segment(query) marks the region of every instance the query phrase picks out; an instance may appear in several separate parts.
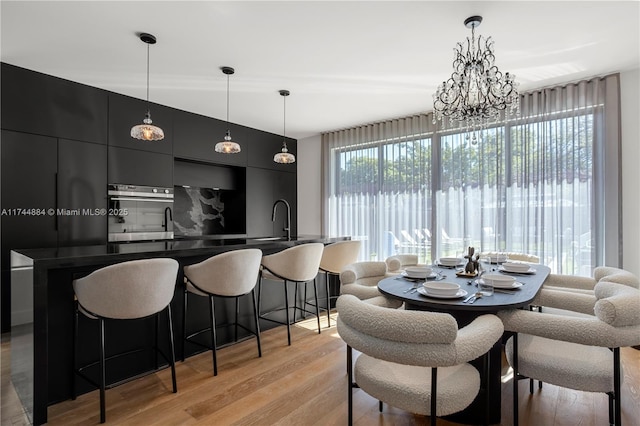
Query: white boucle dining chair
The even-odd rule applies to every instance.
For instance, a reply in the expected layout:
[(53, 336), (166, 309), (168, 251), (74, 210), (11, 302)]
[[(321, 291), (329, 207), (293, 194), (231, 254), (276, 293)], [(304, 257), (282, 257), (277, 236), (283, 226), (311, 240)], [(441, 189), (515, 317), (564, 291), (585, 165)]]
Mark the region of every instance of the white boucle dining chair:
[[(170, 346), (170, 354), (165, 354), (158, 347), (156, 334), (155, 350), (168, 362), (171, 369), (173, 392), (177, 392), (175, 369), (175, 358), (171, 308), (170, 304), (174, 296), (179, 265), (175, 259), (157, 258), (123, 262), (105, 267), (95, 271), (87, 276), (73, 281), (73, 287), (76, 299), (74, 326), (74, 376), (72, 380), (72, 392), (74, 400), (76, 395), (75, 375), (80, 376), (100, 389), (100, 422), (104, 423), (106, 419), (105, 390), (110, 387), (105, 382), (106, 359), (105, 354), (105, 320), (133, 320), (155, 316), (157, 329), (158, 316), (162, 311), (167, 310), (168, 326), (168, 338)], [(79, 313), (92, 320), (99, 321), (99, 361), (82, 367), (76, 366), (79, 341), (78, 332)], [(99, 364), (99, 382), (95, 381), (84, 373), (85, 368)], [(110, 356), (109, 359), (131, 353), (131, 351), (124, 354)]]
[[(325, 274), (325, 283), (327, 306), (327, 312), (328, 328), (331, 324), (330, 319), (331, 300), (338, 297), (330, 295), (330, 285), (329, 280), (330, 276), (338, 277), (346, 265), (357, 262), (361, 246), (361, 241), (353, 240), (355, 241), (340, 241), (325, 246), (322, 256), (319, 268), (319, 272)], [(309, 304), (313, 306), (310, 302)]]
[[(623, 378), (620, 361), (620, 347), (640, 345), (640, 290), (629, 286), (600, 280), (595, 286), (591, 315), (560, 315), (545, 311), (512, 310), (499, 312), (506, 330), (516, 333), (507, 342), (505, 349), (507, 360), (514, 370), (513, 387), (513, 403), (514, 425), (518, 425), (518, 379), (528, 377), (571, 389), (592, 392), (603, 392), (609, 395), (609, 419), (611, 424), (621, 425), (621, 383)], [(587, 295), (573, 294), (578, 297), (590, 297)]]
[[(260, 340), (260, 331), (255, 292), (262, 256), (262, 251), (258, 249), (240, 249), (222, 253), (209, 258), (200, 263), (184, 267), (185, 282), (183, 320), (183, 342), (182, 361), (185, 357), (184, 342), (191, 342), (212, 350), (214, 376), (218, 374), (217, 362), (215, 309), (214, 298), (235, 298), (235, 319), (233, 323), (219, 326), (235, 326), (233, 339), (237, 342), (238, 328), (239, 327), (256, 336), (259, 357), (262, 356)], [(209, 327), (187, 334), (187, 303), (189, 294), (209, 298)], [(239, 309), (239, 299), (250, 293), (252, 297), (255, 331), (238, 323)], [(205, 332), (210, 332), (212, 344), (209, 346), (193, 338)]]
[[(287, 326), (288, 345), (291, 345), (291, 334), (290, 329), (291, 321), (289, 310), (293, 309), (295, 323), (297, 312), (308, 313), (314, 313), (306, 310), (306, 304), (301, 307), (297, 306), (298, 298), (298, 284), (304, 284), (306, 293), (307, 282), (313, 281), (317, 321), (319, 335), (321, 332), (319, 310), (317, 292), (316, 279), (324, 248), (323, 243), (305, 243), (263, 257), (261, 263), (258, 310), (259, 318)], [(276, 308), (266, 312), (260, 310), (264, 280), (282, 283), (284, 288), (285, 304), (283, 308)], [(289, 307), (288, 282), (295, 283), (294, 307)], [(286, 315), (286, 322), (273, 319), (268, 315), (284, 310)]]
[[(456, 320), (450, 314), (422, 311), (408, 311), (375, 306), (352, 295), (341, 295), (337, 302), (338, 317), (337, 331), (347, 345), (348, 399), (348, 424), (353, 424), (353, 387), (359, 388), (380, 401), (380, 412), (383, 402), (406, 411), (431, 417), (431, 425), (436, 425), (436, 417), (455, 413), (469, 407), (483, 387), (486, 408), (490, 397), (486, 380), (482, 380), (479, 371), (468, 362), (486, 354), (503, 335), (503, 327), (499, 318), (494, 315), (481, 315), (459, 330)], [(484, 360), (483, 378), (488, 378), (488, 355)], [(353, 348), (361, 353), (352, 367)]]
[(387, 272), (390, 274), (398, 274), (405, 270), (406, 267), (410, 266), (414, 266), (418, 265), (418, 255), (410, 254), (396, 254), (398, 255), (391, 256), (384, 260), (387, 266)]
[(365, 261), (363, 262), (357, 262), (347, 265), (340, 274), (341, 290), (341, 294), (351, 294), (362, 300), (375, 299), (377, 304), (383, 303), (387, 307), (397, 308), (403, 305), (401, 301), (384, 296), (379, 291), (377, 287), (378, 282), (388, 277), (397, 275), (387, 273), (387, 266), (385, 262), (379, 261)]

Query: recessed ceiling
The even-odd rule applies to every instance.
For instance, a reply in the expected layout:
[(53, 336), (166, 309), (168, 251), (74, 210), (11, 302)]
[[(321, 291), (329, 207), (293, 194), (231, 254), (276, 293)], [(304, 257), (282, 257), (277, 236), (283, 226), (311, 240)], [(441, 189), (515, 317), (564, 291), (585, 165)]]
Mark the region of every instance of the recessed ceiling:
[(432, 110), (432, 95), (438, 84), (450, 76), (454, 46), (471, 34), (462, 21), (473, 14), (485, 17), (476, 34), (494, 38), (497, 67), (516, 75), (522, 91), (640, 67), (640, 2), (634, 1), (438, 2), (434, 1), (392, 2), (288, 1), (284, 2), (152, 1), (1, 1), (1, 61), (138, 98), (146, 97), (146, 46), (135, 34), (145, 31), (158, 37), (150, 52), (150, 101), (225, 120), (226, 114), (226, 76), (218, 69), (222, 66), (233, 66), (237, 72), (230, 78), (230, 121), (281, 135), (283, 127), (283, 105), (278, 90), (287, 88), (292, 93), (287, 99), (287, 136), (300, 139), (328, 131)]

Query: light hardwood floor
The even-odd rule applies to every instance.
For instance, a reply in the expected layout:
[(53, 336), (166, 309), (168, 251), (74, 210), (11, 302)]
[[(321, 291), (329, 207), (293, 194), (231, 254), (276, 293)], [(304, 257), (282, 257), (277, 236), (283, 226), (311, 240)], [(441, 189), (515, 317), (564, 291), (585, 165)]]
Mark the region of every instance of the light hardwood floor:
[[(292, 346), (288, 347), (285, 326), (262, 332), (263, 357), (258, 359), (255, 339), (250, 339), (219, 351), (219, 376), (213, 377), (210, 351), (177, 363), (178, 394), (171, 393), (171, 375), (168, 369), (107, 391), (107, 424), (123, 425), (345, 425), (347, 421), (347, 385), (345, 365), (346, 349), (334, 326), (327, 330), (324, 316), (322, 334), (317, 335), (315, 318), (292, 326)], [(520, 381), (520, 424), (526, 426), (607, 425), (607, 396), (602, 394), (580, 392), (545, 384), (542, 390), (529, 395), (528, 381)], [(354, 425), (428, 425), (430, 418), (411, 414), (384, 404), (383, 414), (378, 412), (378, 402), (359, 389), (354, 394)], [(624, 371), (623, 396), (623, 425), (640, 426), (640, 351), (625, 347), (621, 352)], [(49, 407), (49, 425), (83, 425), (99, 423), (98, 391)], [(27, 423), (8, 379), (9, 342), (5, 340), (2, 344), (2, 425), (19, 425)], [(502, 425), (511, 425), (511, 382), (508, 378), (508, 367), (504, 365), (505, 380), (502, 391)], [(439, 418), (438, 425), (454, 425)]]

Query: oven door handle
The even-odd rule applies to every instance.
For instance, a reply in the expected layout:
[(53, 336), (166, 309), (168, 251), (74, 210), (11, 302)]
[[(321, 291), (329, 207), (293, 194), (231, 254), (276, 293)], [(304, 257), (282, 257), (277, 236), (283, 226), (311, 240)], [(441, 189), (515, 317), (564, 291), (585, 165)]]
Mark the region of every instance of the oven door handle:
[(136, 197), (138, 198), (130, 197), (111, 197), (110, 200), (115, 201), (138, 201), (153, 202), (168, 203), (172, 203), (174, 202), (173, 198), (169, 199), (165, 198), (164, 199), (154, 198), (146, 198)]

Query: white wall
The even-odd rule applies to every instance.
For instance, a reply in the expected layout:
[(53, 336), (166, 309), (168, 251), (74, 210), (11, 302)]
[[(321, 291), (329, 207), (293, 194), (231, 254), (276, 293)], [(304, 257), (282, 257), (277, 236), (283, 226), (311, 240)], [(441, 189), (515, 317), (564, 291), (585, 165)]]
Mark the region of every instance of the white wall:
[[(622, 177), (622, 202), (623, 246), (623, 267), (628, 270), (640, 276), (640, 113), (640, 68), (621, 73), (621, 89)], [(321, 136), (315, 136), (298, 141), (298, 228), (300, 234), (319, 234), (321, 227), (321, 187), (320, 183), (321, 169)]]
[(298, 140), (297, 145), (297, 198), (298, 234), (303, 235), (321, 235), (321, 136), (317, 135), (309, 138)]
[(623, 268), (640, 276), (640, 182), (640, 69), (621, 73), (621, 104), (622, 162), (622, 192)]

